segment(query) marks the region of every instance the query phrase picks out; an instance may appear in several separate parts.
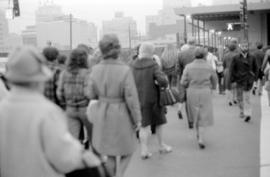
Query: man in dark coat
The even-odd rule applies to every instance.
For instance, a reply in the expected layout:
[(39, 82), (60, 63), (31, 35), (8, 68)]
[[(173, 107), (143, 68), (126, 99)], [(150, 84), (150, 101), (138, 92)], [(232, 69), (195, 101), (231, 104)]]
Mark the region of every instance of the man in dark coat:
[(264, 76), (262, 69), (261, 71), (263, 60), (264, 60), (264, 56), (265, 54), (263, 50), (263, 44), (260, 42), (257, 43), (257, 48), (254, 52), (253, 54), (256, 59), (257, 65), (259, 69), (258, 74), (258, 81), (257, 79), (256, 84), (253, 90), (253, 94), (256, 95), (256, 89), (258, 89), (258, 95), (262, 95), (263, 79), (263, 74)]
[(231, 64), (230, 73), (230, 82), (232, 83), (236, 83), (237, 91), (237, 98), (239, 103), (240, 111), (240, 116), (241, 118), (245, 118), (245, 122), (249, 122), (250, 121), (252, 112), (250, 99), (252, 87), (253, 87), (253, 84), (257, 77), (258, 69), (257, 63), (255, 57), (249, 53), (248, 43), (247, 42), (243, 42), (240, 46), (241, 51), (240, 54), (235, 56)]
[(227, 98), (227, 99), (229, 106), (233, 106), (232, 105), (237, 103), (236, 98), (236, 89), (234, 84), (233, 86), (230, 82), (230, 77), (229, 79), (230, 73), (230, 68), (233, 58), (237, 55), (239, 55), (239, 52), (237, 46), (238, 42), (234, 40), (231, 40), (228, 46), (229, 51), (224, 55), (223, 59), (224, 75), (225, 87)]
[[(177, 70), (179, 77), (179, 81), (178, 86), (181, 99), (181, 103), (184, 103), (186, 100), (186, 93), (184, 86), (181, 85), (180, 82), (182, 75), (186, 65), (194, 61), (195, 59), (195, 54), (194, 56), (195, 48), (195, 39), (190, 39), (188, 42), (188, 49), (184, 50), (179, 53), (177, 64)], [(192, 129), (193, 127), (193, 121), (192, 117), (189, 112), (190, 111), (186, 105), (186, 110), (188, 122), (189, 128)], [(182, 115), (180, 109), (181, 106), (180, 105), (178, 113), (179, 117)]]

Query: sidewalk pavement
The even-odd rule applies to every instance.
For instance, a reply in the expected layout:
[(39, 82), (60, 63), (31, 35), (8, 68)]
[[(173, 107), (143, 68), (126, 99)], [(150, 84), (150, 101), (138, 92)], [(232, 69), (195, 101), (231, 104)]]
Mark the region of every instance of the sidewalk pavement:
[(261, 122), (261, 126), (260, 145), (260, 164), (261, 166), (260, 171), (261, 177), (270, 177), (270, 107), (268, 106), (268, 102), (267, 93), (264, 89), (261, 99), (261, 109), (262, 115)]

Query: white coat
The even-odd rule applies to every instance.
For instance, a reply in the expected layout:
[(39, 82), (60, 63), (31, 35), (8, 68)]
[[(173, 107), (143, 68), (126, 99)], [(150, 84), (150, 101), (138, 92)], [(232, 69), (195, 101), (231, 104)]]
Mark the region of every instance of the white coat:
[(13, 88), (11, 92), (0, 103), (0, 172), (2, 177), (55, 177), (63, 177), (64, 174), (83, 167), (82, 157), (83, 147), (69, 134), (65, 116), (59, 108), (47, 100), (44, 96), (39, 93), (20, 88)]

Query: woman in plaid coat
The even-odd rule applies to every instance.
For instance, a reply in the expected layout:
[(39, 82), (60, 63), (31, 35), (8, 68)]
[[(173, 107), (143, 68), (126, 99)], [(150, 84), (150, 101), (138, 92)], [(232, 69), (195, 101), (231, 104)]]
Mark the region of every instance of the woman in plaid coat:
[[(66, 112), (68, 116), (68, 123), (71, 134), (76, 138), (79, 138), (80, 132), (84, 123), (87, 127), (89, 123), (86, 118), (86, 109), (88, 105), (89, 101), (86, 95), (85, 90), (87, 86), (87, 79), (89, 72), (87, 66), (87, 53), (82, 49), (74, 49), (71, 54), (67, 62), (67, 68), (61, 73), (57, 90), (57, 95), (59, 100), (64, 104), (66, 108)], [(91, 131), (88, 127), (88, 135), (91, 136)]]

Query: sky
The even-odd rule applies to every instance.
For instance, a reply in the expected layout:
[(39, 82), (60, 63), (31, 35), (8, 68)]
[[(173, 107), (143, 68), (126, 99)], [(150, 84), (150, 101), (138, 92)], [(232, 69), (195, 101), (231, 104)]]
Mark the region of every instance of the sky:
[[(145, 33), (145, 15), (156, 15), (161, 8), (162, 10), (162, 0), (54, 0), (52, 1), (56, 4), (61, 6), (64, 13), (68, 14), (72, 13), (74, 17), (83, 19), (96, 24), (100, 30), (102, 22), (102, 20), (109, 20), (113, 18), (116, 11), (123, 11), (125, 16), (132, 16), (137, 22), (138, 29), (141, 33)], [(21, 17), (9, 20), (9, 31), (20, 34), (21, 31), (28, 25), (34, 25), (35, 21), (35, 12), (38, 7), (40, 3), (48, 1), (50, 2), (53, 0), (23, 0), (19, 0), (21, 13)], [(199, 2), (209, 2), (212, 0), (192, 0), (192, 4), (195, 4)], [(8, 0), (0, 0), (0, 5), (7, 4)]]

